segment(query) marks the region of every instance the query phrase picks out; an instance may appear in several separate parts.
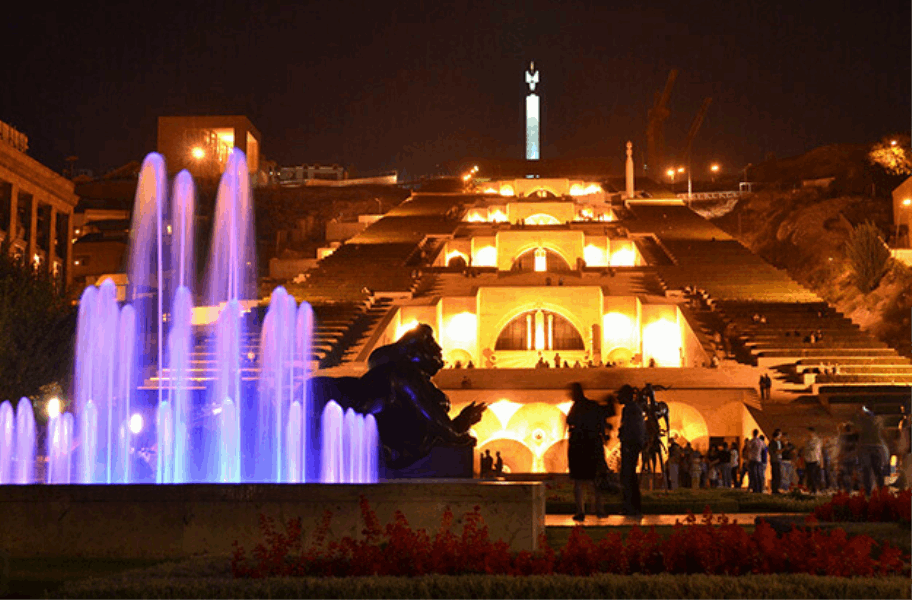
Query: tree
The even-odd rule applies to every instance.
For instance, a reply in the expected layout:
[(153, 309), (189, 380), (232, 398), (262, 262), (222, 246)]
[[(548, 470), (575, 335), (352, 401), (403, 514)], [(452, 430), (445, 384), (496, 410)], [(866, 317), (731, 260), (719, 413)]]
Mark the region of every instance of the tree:
[(891, 175), (907, 175), (912, 174), (912, 148), (910, 148), (910, 136), (906, 134), (899, 134), (885, 137), (879, 142), (874, 144), (869, 152), (868, 156), (871, 163), (880, 166)]
[(10, 255), (8, 243), (0, 244), (0, 401), (9, 399), (15, 402), (22, 396), (38, 399), (43, 388), (67, 389), (71, 373), (76, 319), (76, 311), (66, 300), (62, 292), (49, 275), (36, 269), (24, 260)]
[(855, 282), (860, 291), (866, 294), (876, 288), (887, 269), (890, 253), (883, 241), (878, 228), (873, 222), (868, 221), (855, 227), (847, 243), (847, 255), (854, 272)]

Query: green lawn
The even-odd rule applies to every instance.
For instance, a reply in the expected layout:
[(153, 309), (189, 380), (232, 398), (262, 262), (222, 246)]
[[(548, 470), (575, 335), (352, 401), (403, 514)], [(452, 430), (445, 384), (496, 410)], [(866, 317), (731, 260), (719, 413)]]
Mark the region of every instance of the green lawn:
[[(700, 515), (708, 505), (714, 514), (728, 514), (761, 512), (808, 513), (813, 511), (814, 507), (829, 500), (829, 496), (814, 496), (797, 493), (775, 495), (769, 494), (754, 494), (742, 489), (680, 489), (672, 491), (658, 490), (654, 491), (642, 490), (643, 512), (647, 514), (684, 514), (690, 511)], [(573, 493), (573, 484), (568, 480), (547, 481), (546, 504), (546, 513), (551, 514), (571, 514), (575, 512)], [(621, 509), (621, 498), (619, 494), (602, 494), (609, 514), (616, 513)]]

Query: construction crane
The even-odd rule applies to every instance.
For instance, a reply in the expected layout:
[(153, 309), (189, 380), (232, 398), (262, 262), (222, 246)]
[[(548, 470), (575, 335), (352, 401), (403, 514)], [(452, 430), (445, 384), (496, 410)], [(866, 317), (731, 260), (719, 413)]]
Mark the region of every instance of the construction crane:
[(686, 140), (684, 159), (688, 174), (688, 198), (692, 198), (692, 185), (691, 152), (694, 139), (701, 126), (707, 111), (712, 101), (712, 97), (705, 97), (698, 112), (693, 121)]
[(665, 149), (663, 124), (671, 113), (667, 107), (671, 92), (678, 74), (677, 69), (672, 69), (669, 73), (663, 92), (656, 94), (653, 107), (648, 111), (647, 140), (647, 168), (660, 173), (665, 159)]

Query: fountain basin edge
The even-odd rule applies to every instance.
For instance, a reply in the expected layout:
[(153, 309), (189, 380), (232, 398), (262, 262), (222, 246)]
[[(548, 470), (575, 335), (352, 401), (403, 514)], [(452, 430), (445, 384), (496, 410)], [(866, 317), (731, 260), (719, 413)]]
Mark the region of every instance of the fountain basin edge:
[(396, 510), (402, 511), (413, 529), (424, 529), (433, 535), (439, 528), (444, 511), (448, 506), (454, 514), (453, 532), (461, 532), (464, 514), (479, 506), (491, 539), (506, 541), (512, 550), (537, 550), (545, 519), (545, 486), (537, 482), (504, 482), (453, 479), (441, 480), (418, 480), (414, 479), (370, 484), (192, 484), (170, 485), (0, 485), (0, 551), (13, 558), (50, 557), (176, 559), (203, 554), (231, 554), (235, 540), (249, 551), (264, 540), (259, 527), (260, 514), (274, 519), (278, 524), (300, 516), (306, 536), (311, 535), (327, 510), (333, 512), (327, 542), (349, 536), (360, 538), (363, 527), (359, 505), (360, 497), (365, 496), (383, 525), (391, 521)]

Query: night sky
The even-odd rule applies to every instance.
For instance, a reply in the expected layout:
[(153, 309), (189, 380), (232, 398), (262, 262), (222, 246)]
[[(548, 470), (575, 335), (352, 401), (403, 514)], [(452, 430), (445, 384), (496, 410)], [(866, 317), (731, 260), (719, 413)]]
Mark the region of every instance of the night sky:
[(2, 28), (5, 81), (0, 92), (0, 118), (29, 135), (31, 156), (60, 171), (67, 155), (79, 155), (78, 166), (102, 173), (155, 150), (158, 115), (246, 114), (263, 134), (263, 154), (281, 165), (337, 161), (364, 173), (395, 168), (409, 176), (432, 172), (437, 164), (466, 156), (523, 157), (524, 68), (534, 59), (541, 71), (543, 158), (617, 157), (616, 170), (622, 172), (625, 140), (632, 139), (638, 152), (645, 152), (646, 114), (672, 67), (680, 69), (665, 130), (670, 153), (679, 149), (704, 96), (714, 99), (694, 146), (694, 170), (714, 159), (733, 171), (772, 152), (781, 158), (834, 142), (871, 142), (886, 134), (910, 129), (910, 62), (910, 0), (805, 1), (641, 2), (392, 2), (243, 3), (187, 2), (169, 9), (169, 3), (68, 3), (59, 9), (37, 2), (33, 13), (8, 20)]

